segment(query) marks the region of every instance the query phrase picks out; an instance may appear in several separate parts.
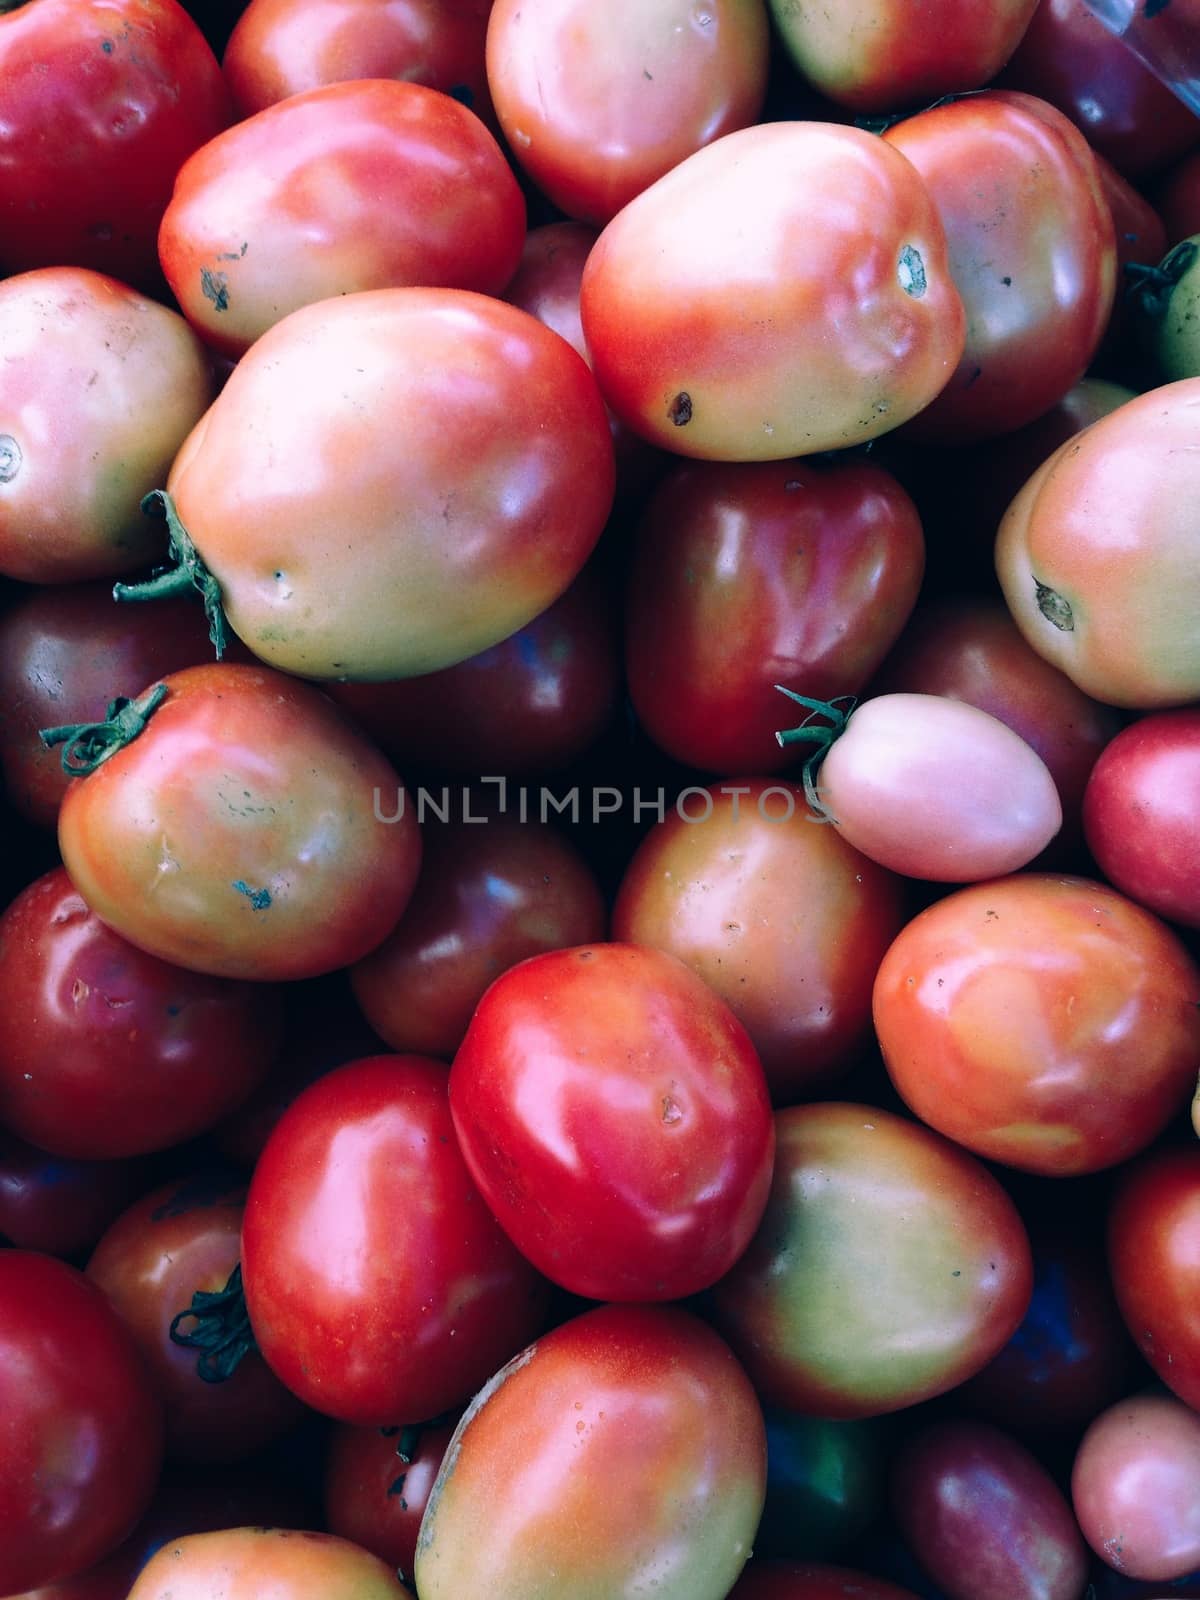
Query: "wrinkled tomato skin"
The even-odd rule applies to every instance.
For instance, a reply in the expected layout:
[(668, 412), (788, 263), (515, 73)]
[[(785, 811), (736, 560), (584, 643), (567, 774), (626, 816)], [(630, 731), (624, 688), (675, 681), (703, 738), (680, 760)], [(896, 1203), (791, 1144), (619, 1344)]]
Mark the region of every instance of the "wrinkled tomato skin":
[(1029, 1237), (1011, 1198), (978, 1160), (926, 1127), (870, 1105), (830, 1102), (788, 1107), (776, 1113), (777, 1147), (772, 1190), (761, 1226), (750, 1246), (713, 1292), (717, 1323), (741, 1358), (765, 1403), (816, 1416), (849, 1419), (897, 1411), (952, 1389), (985, 1365), (1012, 1336), (1029, 1307), (1033, 1279)]
[(1162, 1382), (1194, 1410), (1200, 1410), (1200, 1151), (1192, 1144), (1178, 1150), (1166, 1149), (1149, 1154), (1127, 1171), (1114, 1196), (1109, 1213), (1107, 1230), (1108, 1264), (1117, 1301), (1137, 1348)]
[(275, 1600), (304, 1600), (317, 1595), (323, 1600), (411, 1600), (411, 1593), (379, 1558), (329, 1533), (264, 1527), (245, 1527), (188, 1535), (165, 1544), (147, 1563), (129, 1593), (128, 1600), (210, 1600), (217, 1594), (224, 1600), (259, 1600), (268, 1593)]
[(928, 186), (947, 234), (950, 270), (967, 312), (966, 343), (956, 370), (933, 403), (911, 425), (916, 436), (946, 442), (1001, 435), (1029, 423), (1051, 407), (1083, 376), (1109, 323), (1116, 289), (1116, 242), (1113, 220), (1096, 167), (1084, 138), (1066, 117), (1036, 97), (994, 90), (939, 105), (894, 125), (883, 137), (912, 162)]
[(0, 982), (13, 1002), (0, 1010), (0, 1116), (6, 1127), (40, 1148), (71, 1159), (111, 1160), (163, 1149), (206, 1130), (239, 1105), (265, 1077), (277, 1053), (282, 1029), (282, 994), (275, 986), (241, 984), (196, 973), (148, 955), (109, 928), (74, 887), (63, 868), (55, 868), (25, 889), (0, 917)]
[(9, 1249), (0, 1251), (0, 1525), (6, 1532), (0, 1551), (0, 1590), (10, 1595), (84, 1570), (112, 1552), (146, 1510), (155, 1489), (162, 1460), (163, 1426), (161, 1406), (132, 1338), (100, 1290), (74, 1268), (49, 1256)]
[(770, 773), (795, 762), (795, 751), (781, 748), (774, 734), (790, 720), (777, 683), (819, 700), (859, 692), (894, 642), (916, 602), (924, 570), (924, 542), (917, 508), (892, 475), (868, 463), (826, 467), (795, 461), (741, 464), (681, 463), (660, 482), (641, 517), (627, 589), (625, 656), (630, 695), (642, 726), (653, 741), (674, 758), (704, 771)]
[(918, 1600), (913, 1592), (874, 1575), (849, 1568), (822, 1563), (756, 1560), (748, 1565), (729, 1595), (729, 1600)]
[(452, 1600), (486, 1594), (490, 1600), (553, 1600), (560, 1596), (654, 1593), (666, 1600), (723, 1600), (747, 1558), (763, 1503), (766, 1457), (762, 1412), (747, 1377), (723, 1341), (706, 1325), (678, 1307), (606, 1305), (563, 1323), (509, 1363), (468, 1407), (445, 1458), (419, 1536), (415, 1575), (422, 1600)]
[(516, 270), (525, 234), (525, 201), (499, 146), (477, 117), (451, 97), (417, 84), (380, 79), (335, 84), (300, 93), (231, 128), (202, 147), (181, 167), (157, 237), (164, 275), (190, 323), (215, 350), (235, 357), (285, 314), (309, 303), (356, 291), (407, 285), (456, 287), (493, 295), (502, 291)]
[(726, 1003), (681, 961), (658, 950), (626, 944), (599, 944), (535, 956), (502, 974), (483, 997), (451, 1066), (450, 1103), (464, 1158), (484, 1197), (515, 1244), (547, 1277), (572, 1293), (597, 1300), (662, 1301), (682, 1298), (712, 1285), (736, 1260), (758, 1224), (769, 1187), (774, 1140), (767, 1082), (751, 1040)]
[(340, 1424), (331, 1432), (324, 1465), (322, 1502), (327, 1530), (368, 1549), (411, 1581), (419, 1529), (437, 1474), (458, 1420), (456, 1415), (452, 1420), (414, 1429), (397, 1426), (369, 1429)]
[(218, 63), (196, 23), (175, 0), (34, 0), (0, 17), (0, 76), (5, 86), (5, 113), (0, 155), (5, 181), (0, 213), (0, 268), (11, 273), (53, 264), (90, 267), (139, 288), (153, 289), (159, 282), (155, 235), (178, 169), (190, 153), (224, 128), (232, 118), (228, 94)]
[(1163, 922), (1107, 886), (1087, 879), (1024, 873), (961, 890), (923, 911), (901, 932), (877, 972), (874, 996), (875, 1027), (892, 1082), (911, 1109), (931, 1126), (985, 1158), (1046, 1176), (1079, 1175), (1112, 1166), (1143, 1150), (1186, 1105), (1200, 1066), (1200, 973), (1176, 935)]
[(429, 1419), (469, 1396), (541, 1327), (547, 1301), (546, 1285), (504, 1236), (472, 1183), (454, 1137), (443, 1064), (417, 1056), (376, 1056), (335, 1068), (300, 1094), (277, 1123), (252, 1174), (242, 1231), (243, 1282), (251, 1324), (267, 1364), (302, 1400), (325, 1415), (368, 1427)]
[(1105, 877), (1123, 892), (1166, 919), (1191, 928), (1200, 928), (1200, 709), (1188, 708), (1142, 717), (1120, 732), (1106, 748), (1092, 770), (1083, 801), (1083, 821), (1089, 848)]
[(789, 1104), (846, 1073), (870, 1043), (870, 994), (875, 971), (906, 918), (901, 880), (848, 846), (835, 828), (813, 824), (800, 786), (748, 778), (690, 791), (683, 818), (678, 809), (650, 830), (631, 859), (618, 888), (612, 919), (613, 939), (662, 949), (686, 962), (722, 997), (745, 1027), (758, 1052), (776, 1104)]

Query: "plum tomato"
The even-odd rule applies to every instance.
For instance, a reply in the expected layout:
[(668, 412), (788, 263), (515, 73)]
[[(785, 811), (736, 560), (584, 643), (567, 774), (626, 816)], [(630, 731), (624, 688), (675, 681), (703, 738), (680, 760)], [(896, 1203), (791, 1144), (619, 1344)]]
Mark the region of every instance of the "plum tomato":
[(781, 1560), (755, 1561), (749, 1564), (729, 1594), (729, 1600), (919, 1600), (912, 1591), (877, 1576), (855, 1569), (816, 1562)]
[(412, 1594), (381, 1559), (347, 1540), (328, 1533), (245, 1526), (193, 1534), (165, 1543), (142, 1569), (128, 1595), (128, 1600), (214, 1600), (262, 1600), (268, 1593), (272, 1600), (412, 1600)]
[(424, 1425), (361, 1428), (346, 1424), (335, 1425), (330, 1434), (324, 1464), (321, 1493), (327, 1530), (369, 1549), (411, 1581), (419, 1529), (436, 1477), (458, 1420), (457, 1413), (451, 1419)]

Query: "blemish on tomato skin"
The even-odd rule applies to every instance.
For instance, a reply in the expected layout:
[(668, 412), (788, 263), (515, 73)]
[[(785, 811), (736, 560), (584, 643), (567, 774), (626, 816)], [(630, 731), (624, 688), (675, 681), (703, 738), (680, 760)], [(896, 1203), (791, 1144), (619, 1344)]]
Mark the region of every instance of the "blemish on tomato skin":
[(686, 391), (680, 391), (669, 404), (667, 412), (668, 419), (677, 427), (685, 426), (691, 422), (693, 415), (693, 403), (690, 394)]

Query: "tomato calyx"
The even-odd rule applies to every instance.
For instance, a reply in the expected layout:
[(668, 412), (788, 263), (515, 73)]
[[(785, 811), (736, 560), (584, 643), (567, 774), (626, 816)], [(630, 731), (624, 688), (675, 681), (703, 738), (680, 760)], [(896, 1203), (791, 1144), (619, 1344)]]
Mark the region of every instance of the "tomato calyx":
[(1157, 266), (1136, 262), (1126, 262), (1123, 270), (1129, 282), (1126, 291), (1127, 297), (1135, 301), (1143, 314), (1151, 319), (1160, 320), (1166, 316), (1173, 291), (1195, 262), (1200, 249), (1194, 239), (1188, 238), (1177, 243)]
[(168, 560), (152, 577), (138, 584), (114, 584), (113, 599), (119, 602), (143, 602), (175, 597), (193, 588), (202, 594), (211, 639), (217, 660), (222, 659), (226, 646), (226, 623), (219, 584), (201, 557), (177, 512), (172, 496), (165, 490), (153, 490), (142, 499), (141, 508), (143, 514), (165, 518), (168, 531)]
[[(195, 1370), (204, 1382), (214, 1384), (229, 1380), (246, 1355), (258, 1349), (246, 1306), (239, 1261), (222, 1289), (217, 1291), (195, 1290), (190, 1306), (176, 1315), (170, 1324), (169, 1337), (175, 1345), (200, 1351)], [(181, 1324), (193, 1319), (196, 1327), (186, 1332), (180, 1331)]]
[(840, 696), (830, 701), (823, 701), (807, 697), (780, 685), (775, 685), (776, 690), (807, 710), (808, 714), (802, 723), (793, 728), (776, 731), (776, 740), (782, 747), (803, 742), (814, 746), (803, 765), (801, 779), (806, 800), (816, 819), (825, 822), (836, 821), (820, 799), (816, 787), (816, 774), (828, 750), (845, 729), (858, 700), (854, 695)]
[(39, 739), (48, 749), (61, 743), (64, 747), (61, 758), (62, 769), (70, 777), (86, 776), (128, 744), (142, 732), (149, 718), (169, 693), (166, 684), (159, 682), (136, 698), (118, 697), (107, 704), (106, 719), (100, 722), (62, 725), (39, 730)]

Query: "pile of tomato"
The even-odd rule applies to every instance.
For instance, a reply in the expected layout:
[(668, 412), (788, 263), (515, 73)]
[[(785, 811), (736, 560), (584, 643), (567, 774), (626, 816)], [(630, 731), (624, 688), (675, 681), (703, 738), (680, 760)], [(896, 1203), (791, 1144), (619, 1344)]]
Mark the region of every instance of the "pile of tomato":
[[(0, 1595), (41, 1600), (1137, 1600), (1200, 1593), (1200, 119), (1076, 0), (233, 0), (1, 0), (0, 51)], [(1161, 0), (1141, 23), (1190, 30), (1200, 64), (1200, 5)]]

